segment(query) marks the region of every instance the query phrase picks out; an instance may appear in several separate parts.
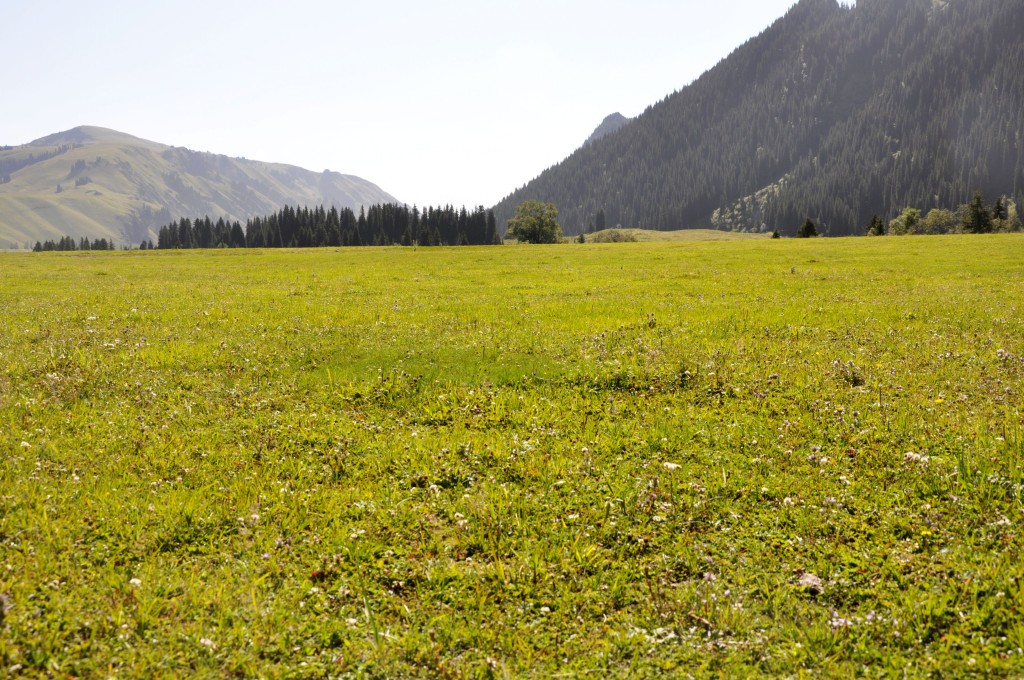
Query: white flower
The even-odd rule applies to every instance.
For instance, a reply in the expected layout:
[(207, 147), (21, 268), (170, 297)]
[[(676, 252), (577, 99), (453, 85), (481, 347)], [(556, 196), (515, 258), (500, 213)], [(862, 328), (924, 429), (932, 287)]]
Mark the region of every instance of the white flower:
[(129, 582), (130, 585), (134, 587), (139, 587), (142, 585), (142, 581), (138, 578), (132, 578)]
[(679, 469), (682, 465), (675, 463), (667, 461), (663, 463), (663, 467), (669, 470), (674, 470)]

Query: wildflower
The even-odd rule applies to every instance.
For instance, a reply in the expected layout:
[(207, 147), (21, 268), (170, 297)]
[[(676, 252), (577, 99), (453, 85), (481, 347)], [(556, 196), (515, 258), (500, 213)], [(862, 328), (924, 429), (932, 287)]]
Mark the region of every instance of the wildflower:
[(142, 585), (142, 581), (138, 578), (132, 578), (129, 582), (130, 585), (134, 587), (139, 587)]
[(830, 623), (833, 631), (843, 628), (847, 628), (851, 626), (853, 622), (849, 619), (840, 617), (834, 609), (831, 614)]
[(662, 466), (669, 470), (674, 470), (678, 469), (682, 466), (681, 465), (676, 463), (665, 461)]

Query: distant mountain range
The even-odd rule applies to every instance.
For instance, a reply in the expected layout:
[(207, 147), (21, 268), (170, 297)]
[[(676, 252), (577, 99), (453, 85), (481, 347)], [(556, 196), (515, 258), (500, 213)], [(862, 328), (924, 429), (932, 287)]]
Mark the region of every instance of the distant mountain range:
[(397, 202), (395, 198), (367, 180), (330, 171), (319, 173), (288, 165), (252, 161), (164, 145), (99, 127), (79, 127), (15, 147), (0, 147), (0, 248), (29, 246), (38, 240), (57, 239), (64, 236), (112, 239), (115, 243), (137, 245), (142, 239), (154, 237), (158, 227), (182, 217), (223, 217), (244, 222), (247, 218), (272, 214), (286, 205), (332, 206), (357, 209), (361, 206)]
[(591, 141), (494, 206), (498, 223), (503, 225), (519, 203), (528, 199), (555, 202), (564, 231), (572, 234), (591, 228), (600, 212), (608, 225), (665, 230), (706, 227), (740, 231), (779, 231), (791, 235), (808, 216), (828, 235), (862, 233), (875, 213), (887, 220), (907, 206), (956, 208), (980, 189), (989, 203), (1002, 196), (1024, 207), (1024, 2), (1020, 0), (857, 0), (856, 5), (828, 0), (800, 0), (790, 11), (690, 85), (653, 105), (627, 125)]

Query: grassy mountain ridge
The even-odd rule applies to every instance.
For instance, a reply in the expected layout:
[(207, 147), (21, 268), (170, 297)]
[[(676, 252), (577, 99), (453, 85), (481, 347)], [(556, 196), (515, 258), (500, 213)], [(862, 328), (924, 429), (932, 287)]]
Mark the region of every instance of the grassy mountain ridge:
[(0, 247), (22, 247), (35, 241), (58, 238), (65, 235), (112, 239), (118, 243), (135, 243), (151, 236), (154, 230), (176, 218), (206, 215), (243, 221), (247, 218), (271, 213), (284, 205), (331, 205), (356, 208), (380, 202), (393, 202), (397, 200), (367, 180), (334, 172), (317, 173), (288, 165), (234, 158), (165, 145), (104, 128), (80, 127), (47, 136), (23, 146), (0, 149)]
[(874, 213), (889, 219), (909, 204), (919, 208), (956, 207), (980, 188), (991, 201), (999, 194), (1024, 200), (1024, 40), (1024, 5), (1017, 0), (947, 0), (861, 0), (852, 7), (829, 0), (800, 0), (789, 12), (685, 88), (652, 106), (626, 127), (578, 150), (502, 201), (494, 209), (502, 223), (521, 200), (554, 201), (567, 233), (588, 229), (601, 209), (610, 225), (664, 229), (707, 227), (790, 233), (809, 215), (831, 234), (860, 233)]

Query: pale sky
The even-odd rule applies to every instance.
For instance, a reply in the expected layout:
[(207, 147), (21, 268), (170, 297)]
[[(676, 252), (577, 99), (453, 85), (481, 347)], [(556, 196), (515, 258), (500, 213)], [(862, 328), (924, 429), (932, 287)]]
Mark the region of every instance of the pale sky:
[(15, 145), (80, 125), (95, 125), (190, 149), (358, 175), (409, 204), (490, 206), (575, 150), (607, 115), (617, 111), (631, 117), (686, 85), (784, 14), (796, 0), (524, 0), (502, 4), (476, 0), (370, 0), (364, 1), (156, 0), (0, 0), (0, 144)]

